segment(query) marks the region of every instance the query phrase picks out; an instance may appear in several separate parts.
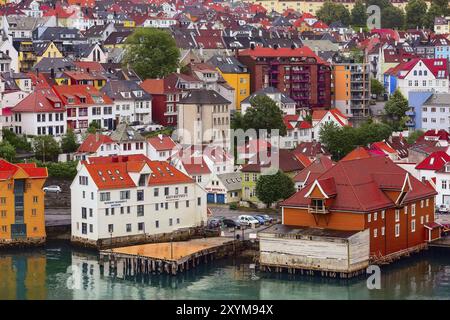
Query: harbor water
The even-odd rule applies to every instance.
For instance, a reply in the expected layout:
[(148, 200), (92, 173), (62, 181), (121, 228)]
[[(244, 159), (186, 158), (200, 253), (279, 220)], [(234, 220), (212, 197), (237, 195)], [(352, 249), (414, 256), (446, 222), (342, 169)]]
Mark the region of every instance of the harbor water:
[(240, 299), (450, 299), (450, 252), (435, 249), (426, 251), (381, 268), (380, 289), (368, 289), (366, 276), (347, 280), (284, 274), (272, 274), (255, 271), (250, 260), (239, 258), (230, 258), (218, 260), (177, 275), (125, 276), (119, 273), (112, 274), (100, 267), (97, 253), (75, 249), (64, 243), (53, 243), (39, 249), (4, 251), (0, 252), (0, 299), (148, 299), (221, 299), (225, 300)]

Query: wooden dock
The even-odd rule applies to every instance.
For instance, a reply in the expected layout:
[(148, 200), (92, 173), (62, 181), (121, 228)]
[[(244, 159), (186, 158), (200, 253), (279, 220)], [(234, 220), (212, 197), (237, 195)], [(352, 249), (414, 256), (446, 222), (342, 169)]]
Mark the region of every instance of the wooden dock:
[(206, 263), (209, 261), (235, 253), (241, 246), (242, 242), (240, 241), (222, 237), (213, 237), (209, 238), (195, 239), (187, 241), (158, 243), (129, 246), (100, 251), (100, 262), (103, 267), (113, 271), (122, 270), (124, 274), (130, 275), (158, 273), (163, 273), (175, 275), (180, 272), (193, 268), (201, 263)]
[(447, 236), (433, 241), (428, 244), (429, 247), (435, 247), (446, 248), (450, 248), (450, 236)]

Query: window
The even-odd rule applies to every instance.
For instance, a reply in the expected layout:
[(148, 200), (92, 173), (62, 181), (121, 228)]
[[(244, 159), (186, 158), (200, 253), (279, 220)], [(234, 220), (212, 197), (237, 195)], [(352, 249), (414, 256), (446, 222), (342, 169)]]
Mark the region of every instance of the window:
[(159, 228), (159, 222), (157, 219), (155, 222), (155, 227), (158, 228)]
[(399, 237), (400, 235), (400, 224), (396, 223), (398, 224), (395, 224), (395, 237)]
[(0, 197), (0, 204), (6, 204), (6, 197)]
[(84, 176), (79, 176), (79, 184), (82, 185), (88, 185), (88, 177)]
[(178, 201), (176, 201), (175, 204), (175, 209), (178, 209), (179, 205), (178, 206)]
[(189, 206), (189, 200), (187, 200), (186, 203), (186, 208), (190, 207)]
[(408, 212), (408, 208), (406, 205), (404, 208), (404, 213), (407, 214)]
[(173, 220), (171, 217), (169, 220), (169, 226), (172, 226), (173, 224)]
[(424, 222), (424, 216), (421, 216), (421, 222), (420, 222), (423, 226)]
[(377, 221), (377, 212), (374, 212), (374, 221)]
[(126, 190), (128, 191), (121, 191), (120, 194), (120, 198), (121, 200), (130, 199), (130, 191)]
[(385, 217), (385, 210), (382, 210), (381, 213), (381, 218), (384, 219)]
[(371, 221), (371, 214), (369, 213), (367, 217), (368, 222), (370, 223)]
[(87, 208), (83, 207), (81, 208), (82, 214), (82, 219), (86, 219), (87, 217)]
[(154, 196), (157, 197), (159, 196), (159, 188), (154, 188)]
[(164, 190), (164, 195), (167, 196), (169, 195), (169, 187), (165, 187)]
[(145, 230), (145, 226), (144, 222), (140, 222), (142, 223), (138, 223), (138, 231), (144, 231)]
[(198, 197), (197, 201), (197, 205), (200, 206), (201, 204), (201, 197)]
[(377, 238), (378, 233), (378, 229), (376, 228), (374, 229), (373, 230), (373, 237), (376, 238)]
[(110, 201), (110, 192), (103, 192), (101, 193), (100, 194), (100, 201)]
[(385, 226), (381, 227), (381, 235), (384, 236), (385, 234), (385, 227), (383, 227)]
[(93, 210), (91, 207), (89, 210), (89, 217), (93, 217)]
[(143, 201), (144, 199), (144, 190), (138, 190), (137, 193), (137, 201)]
[(441, 185), (442, 189), (447, 189), (447, 180), (442, 180)]
[(131, 210), (131, 207), (129, 206), (127, 206), (127, 214), (130, 214)]
[(159, 211), (159, 205), (157, 202), (155, 205), (155, 211)]
[(416, 205), (414, 204), (412, 204), (411, 207), (411, 216), (415, 216), (416, 211), (415, 208), (416, 210)]
[(115, 208), (111, 208), (111, 215), (114, 215), (115, 211)]
[(411, 232), (415, 232), (416, 228), (416, 220), (414, 219), (412, 220), (411, 221)]
[(38, 196), (33, 196), (33, 203), (38, 203)]
[(189, 187), (185, 186), (184, 191), (185, 194), (189, 193), (188, 192), (188, 188)]
[(426, 199), (425, 202), (425, 206), (428, 207), (429, 205), (429, 199)]
[(132, 231), (132, 227), (131, 224), (126, 224), (126, 232), (131, 232)]
[(89, 226), (89, 232), (92, 233), (93, 233), (93, 226), (91, 223)]
[(425, 217), (425, 222), (428, 223), (429, 223), (429, 217), (428, 213)]
[(34, 218), (37, 214), (37, 210), (36, 209), (32, 209), (32, 215)]
[(109, 224), (108, 227), (108, 231), (109, 233), (113, 233), (114, 231), (114, 225), (113, 224)]
[(395, 222), (399, 222), (400, 220), (400, 218), (399, 209), (396, 209), (395, 212)]
[(108, 216), (109, 216), (109, 208), (106, 208), (105, 211), (105, 215)]
[(423, 208), (424, 206), (424, 200), (421, 200), (420, 203), (420, 207)]
[(138, 205), (137, 208), (137, 216), (144, 216), (144, 206), (142, 205)]
[(82, 234), (87, 234), (87, 223), (82, 223)]

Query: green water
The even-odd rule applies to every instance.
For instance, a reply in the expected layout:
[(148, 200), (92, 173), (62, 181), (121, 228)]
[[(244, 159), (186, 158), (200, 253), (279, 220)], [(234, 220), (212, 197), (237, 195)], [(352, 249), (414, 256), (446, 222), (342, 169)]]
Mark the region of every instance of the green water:
[[(381, 290), (367, 290), (365, 277), (349, 280), (325, 279), (317, 277), (294, 276), (285, 274), (271, 274), (254, 272), (247, 261), (231, 259), (217, 261), (177, 276), (155, 275), (148, 277), (124, 277), (119, 274), (115, 276), (102, 273), (95, 253), (75, 250), (64, 244), (53, 244), (41, 249), (0, 252), (0, 299), (222, 299), (226, 300), (235, 299), (450, 299), (450, 251), (429, 251), (404, 260), (393, 265), (381, 268)], [(75, 277), (66, 271), (72, 265), (78, 266)]]

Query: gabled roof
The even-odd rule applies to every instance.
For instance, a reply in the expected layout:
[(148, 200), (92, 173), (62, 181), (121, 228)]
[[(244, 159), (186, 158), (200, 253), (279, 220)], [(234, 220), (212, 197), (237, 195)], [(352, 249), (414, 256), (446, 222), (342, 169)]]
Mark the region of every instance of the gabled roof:
[(96, 133), (98, 134), (89, 134), (87, 137), (79, 147), (77, 151), (77, 153), (96, 153), (102, 144), (114, 143), (114, 141), (108, 136), (100, 134)]
[(172, 139), (170, 136), (163, 135), (159, 135), (155, 137), (151, 137), (147, 139), (148, 143), (157, 151), (171, 150), (175, 148), (177, 145)]
[(152, 161), (144, 155), (140, 154), (134, 154), (136, 155), (104, 157), (91, 157), (86, 161), (82, 162), (86, 167), (91, 176), (98, 188), (106, 190), (111, 189), (121, 189), (137, 187), (129, 173), (138, 173), (147, 165), (151, 171), (148, 182), (149, 185), (165, 185), (187, 183), (194, 183), (192, 179), (178, 170), (167, 162), (163, 161)]
[(43, 167), (39, 167), (34, 163), (22, 163), (14, 164), (0, 158), (0, 181), (4, 180), (8, 180), (12, 178), (18, 170), (23, 170), (29, 178), (34, 179), (43, 178), (47, 178), (48, 175), (47, 168)]
[(316, 178), (329, 169), (334, 165), (333, 161), (327, 157), (320, 157), (313, 161), (294, 177), (294, 182), (303, 182), (308, 184), (313, 182)]
[(421, 162), (415, 167), (418, 170), (431, 170), (436, 171), (442, 169), (442, 168), (446, 163), (450, 161), (450, 155), (443, 151), (436, 151), (431, 154)]
[(312, 121), (315, 122), (320, 122), (325, 116), (329, 115), (329, 116), (334, 118), (341, 126), (345, 126), (349, 125), (348, 118), (348, 117), (343, 114), (342, 113), (339, 109), (335, 108), (333, 109), (328, 110), (324, 110), (318, 109), (320, 110), (314, 110), (312, 116)]
[[(397, 165), (387, 157), (371, 157), (369, 158), (345, 161), (341, 161), (318, 177), (316, 181), (323, 182), (326, 193), (334, 192), (333, 187), (329, 179), (333, 177), (335, 189), (335, 195), (329, 209), (332, 211), (340, 211), (366, 213), (393, 207), (396, 203), (384, 192), (389, 189), (398, 189), (404, 185), (407, 175), (411, 188), (404, 198), (403, 202), (407, 203), (434, 196), (436, 192), (430, 185), (422, 182), (408, 174), (408, 172)], [(290, 207), (307, 207), (310, 203), (311, 199), (306, 196), (314, 186), (314, 184), (310, 187), (302, 189), (286, 200), (280, 205)]]
[(12, 112), (25, 113), (55, 112), (65, 112), (65, 108), (61, 100), (50, 88), (46, 89), (37, 89), (22, 100), (18, 104), (12, 108)]

